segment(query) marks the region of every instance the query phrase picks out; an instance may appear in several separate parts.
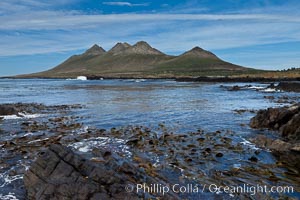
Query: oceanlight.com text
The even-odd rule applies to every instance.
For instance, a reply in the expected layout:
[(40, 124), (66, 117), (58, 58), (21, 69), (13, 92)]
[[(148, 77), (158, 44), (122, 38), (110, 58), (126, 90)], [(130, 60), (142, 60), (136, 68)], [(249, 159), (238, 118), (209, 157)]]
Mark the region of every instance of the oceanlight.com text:
[(190, 193), (190, 194), (195, 193), (202, 193), (206, 192), (220, 194), (247, 194), (254, 195), (258, 193), (268, 194), (272, 193), (285, 194), (293, 193), (295, 189), (291, 186), (270, 186), (257, 184), (257, 185), (244, 184), (233, 186), (226, 185), (208, 184), (198, 185), (200, 184), (188, 184), (184, 185), (178, 184), (169, 185), (157, 184), (148, 184), (145, 183), (141, 184), (137, 184), (135, 185), (129, 184), (124, 187), (127, 192), (138, 193), (146, 193), (159, 194), (164, 195), (168, 193), (175, 193), (179, 194)]

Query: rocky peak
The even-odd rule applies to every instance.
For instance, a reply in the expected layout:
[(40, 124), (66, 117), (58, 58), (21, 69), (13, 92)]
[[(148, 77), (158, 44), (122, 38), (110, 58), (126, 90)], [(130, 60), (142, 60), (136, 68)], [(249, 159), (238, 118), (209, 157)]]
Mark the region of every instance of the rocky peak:
[(209, 51), (203, 49), (197, 46), (192, 49), (182, 54), (183, 55), (187, 55), (194, 56), (202, 58), (207, 58), (220, 59), (217, 56)]
[(96, 44), (95, 43), (92, 47), (87, 50), (84, 54), (87, 55), (100, 55), (106, 52), (105, 51), (102, 47), (101, 47)]
[(163, 53), (156, 49), (151, 47), (147, 42), (143, 41), (140, 41), (138, 42), (134, 45), (127, 49), (126, 48), (126, 53), (135, 54), (145, 54), (160, 55), (164, 55)]
[(109, 50), (110, 53), (116, 54), (123, 51), (128, 48), (132, 46), (131, 45), (125, 42), (123, 43), (118, 42), (120, 43), (117, 43), (114, 47)]
[(147, 42), (143, 41), (138, 41), (140, 42), (137, 42), (134, 46), (142, 48), (150, 48), (151, 49), (152, 48)]
[(204, 49), (203, 49), (198, 46), (197, 46), (192, 49), (190, 50), (195, 52), (204, 51)]

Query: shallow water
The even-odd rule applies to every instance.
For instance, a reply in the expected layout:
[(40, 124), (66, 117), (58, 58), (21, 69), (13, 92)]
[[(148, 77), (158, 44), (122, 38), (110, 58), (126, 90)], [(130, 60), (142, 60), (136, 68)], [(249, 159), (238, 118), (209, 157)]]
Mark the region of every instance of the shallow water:
[[(171, 80), (146, 80), (142, 81), (130, 80), (95, 80), (91, 81), (69, 80), (58, 80), (34, 79), (22, 80), (0, 79), (0, 103), (30, 103), (34, 102), (49, 105), (72, 104), (80, 104), (86, 106), (82, 109), (74, 111), (76, 115), (81, 116), (85, 126), (107, 129), (115, 127), (122, 127), (130, 125), (141, 125), (155, 129), (157, 128), (159, 124), (164, 124), (167, 130), (178, 133), (198, 130), (213, 131), (219, 130), (224, 131), (229, 130), (234, 133), (232, 137), (233, 140), (251, 148), (255, 148), (252, 144), (247, 142), (247, 138), (254, 136), (258, 131), (250, 129), (248, 125), (250, 119), (255, 113), (247, 112), (240, 114), (233, 111), (238, 109), (253, 110), (264, 109), (268, 107), (284, 105), (267, 100), (264, 96), (271, 95), (277, 97), (285, 95), (292, 97), (298, 94), (281, 92), (272, 93), (263, 90), (259, 91), (254, 90), (258, 88), (262, 89), (267, 87), (267, 84), (253, 83), (249, 89), (236, 91), (229, 91), (219, 85), (246, 85), (250, 83), (215, 84), (211, 83), (176, 82)], [(7, 117), (1, 125), (0, 123), (0, 128), (5, 129), (18, 123), (18, 117)], [(273, 156), (267, 152), (263, 152), (261, 156), (264, 160), (264, 163), (270, 163), (274, 162)], [(4, 199), (13, 194), (1, 194), (1, 184), (5, 184), (5, 174), (0, 175), (0, 199)], [(7, 140), (13, 134), (6, 132), (1, 134), (0, 141), (4, 139)], [(77, 144), (82, 150), (87, 150), (82, 142)], [(221, 168), (227, 165), (225, 164), (220, 166)]]
[[(17, 102), (28, 103), (34, 102), (48, 105), (67, 104), (79, 104), (86, 105), (86, 109), (81, 111), (81, 115), (87, 117), (85, 123), (91, 125), (103, 128), (117, 127), (131, 124), (138, 125), (156, 126), (158, 124), (164, 122), (169, 128), (177, 128), (183, 130), (195, 130), (199, 128), (207, 130), (227, 129), (243, 131), (239, 126), (234, 126), (243, 123), (248, 123), (249, 116), (242, 116), (234, 114), (232, 111), (236, 109), (259, 109), (277, 105), (263, 98), (268, 93), (260, 92), (254, 92), (250, 90), (242, 90), (233, 92), (220, 88), (220, 84), (200, 83), (187, 83), (162, 80), (149, 80), (142, 82), (135, 82), (135, 80), (113, 80), (91, 81), (65, 80), (14, 80), (4, 79), (0, 81), (0, 103), (13, 103)], [(254, 84), (258, 86), (267, 86), (260, 84)], [(283, 95), (283, 93), (277, 93), (274, 95)], [(236, 84), (226, 84), (229, 85), (238, 85)]]

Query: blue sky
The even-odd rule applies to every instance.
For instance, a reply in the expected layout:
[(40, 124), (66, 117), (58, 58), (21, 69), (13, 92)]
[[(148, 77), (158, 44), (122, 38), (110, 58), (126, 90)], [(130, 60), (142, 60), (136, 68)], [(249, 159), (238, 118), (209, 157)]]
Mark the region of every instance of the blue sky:
[(174, 0), (158, 0), (154, 1), (140, 0), (117, 1), (107, 0), (103, 1), (93, 0), (0, 0), (0, 76), (12, 75), (42, 71), (54, 67), (72, 55), (81, 53), (95, 43), (108, 50), (117, 42), (128, 42), (132, 44), (144, 39), (154, 47), (168, 54), (178, 55), (196, 46), (212, 51), (224, 60), (245, 66), (264, 69), (281, 69), (300, 66), (300, 2), (296, 0), (191, 0), (184, 1)]

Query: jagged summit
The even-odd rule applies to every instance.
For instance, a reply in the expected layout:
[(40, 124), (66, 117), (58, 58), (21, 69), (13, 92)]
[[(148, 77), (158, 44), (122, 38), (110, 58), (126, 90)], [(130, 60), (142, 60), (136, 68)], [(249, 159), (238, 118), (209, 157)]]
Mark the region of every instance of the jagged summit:
[(193, 56), (201, 58), (207, 58), (220, 59), (217, 56), (209, 51), (207, 51), (197, 46), (192, 49), (182, 54), (182, 56), (187, 56), (185, 55)]
[(96, 44), (93, 45), (93, 46), (86, 51), (85, 51), (84, 55), (100, 55), (106, 52), (104, 49)]
[(124, 51), (124, 53), (131, 54), (143, 54), (150, 55), (148, 54), (157, 55), (166, 55), (164, 54), (158, 50), (154, 48), (151, 47), (147, 42), (143, 41), (140, 41), (138, 42), (129, 48)]
[(115, 46), (111, 48), (108, 52), (113, 54), (117, 54), (121, 52), (130, 47), (131, 47), (131, 45), (125, 42), (123, 43), (118, 42)]

